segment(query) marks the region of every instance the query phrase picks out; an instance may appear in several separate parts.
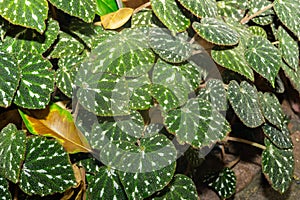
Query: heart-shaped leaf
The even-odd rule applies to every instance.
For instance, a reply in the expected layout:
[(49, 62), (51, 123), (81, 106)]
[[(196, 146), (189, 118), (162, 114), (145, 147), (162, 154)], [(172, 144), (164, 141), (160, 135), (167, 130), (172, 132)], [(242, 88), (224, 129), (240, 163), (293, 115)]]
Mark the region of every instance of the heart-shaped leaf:
[(229, 84), (227, 93), (229, 101), (234, 111), (243, 123), (247, 126), (252, 128), (257, 127), (264, 123), (264, 119), (258, 102), (258, 95), (257, 90), (255, 87), (244, 81), (242, 81), (240, 85), (234, 80), (232, 80)]
[(226, 18), (230, 18), (235, 20), (236, 21), (240, 21), (243, 17), (248, 6), (248, 1), (240, 0), (223, 0), (221, 1), (217, 1), (217, 6), (219, 15)]
[(196, 1), (186, 0), (179, 0), (180, 4), (181, 4), (188, 10), (192, 13), (199, 18), (208, 17), (216, 17), (217, 15), (217, 8), (216, 1), (214, 0), (200, 0)]
[(85, 137), (83, 135), (77, 128), (74, 123), (73, 118), (70, 112), (55, 104), (50, 104), (46, 109), (42, 110), (35, 110), (19, 111), (22, 118), (27, 128), (30, 132), (34, 134), (48, 136), (56, 138), (59, 142), (63, 145), (67, 152), (71, 153), (84, 152), (91, 152), (91, 148)]
[(14, 124), (10, 124), (3, 128), (0, 134), (0, 158), (1, 162), (0, 163), (0, 175), (6, 178), (15, 183), (17, 183), (19, 179), (21, 162), (23, 162), (25, 156), (26, 140), (26, 136), (24, 132), (22, 131), (17, 130), (16, 126)]
[(0, 195), (2, 198), (3, 199), (8, 200), (12, 200), (12, 198), (11, 194), (9, 190), (9, 184), (5, 178), (0, 175), (0, 186), (1, 184), (0, 191)]
[(113, 12), (118, 10), (118, 6), (115, 0), (96, 0), (96, 11), (94, 12), (100, 16), (102, 16)]
[(55, 141), (40, 137), (30, 137), (27, 141), (26, 151), (26, 156), (21, 173), (19, 186), (25, 193), (30, 195), (35, 194), (42, 196), (59, 192), (63, 192), (68, 188), (75, 185), (76, 183), (72, 167), (67, 154), (64, 150), (60, 144)]
[[(274, 12), (272, 9), (268, 9), (261, 14), (252, 19), (254, 22), (260, 25), (267, 25), (272, 23), (274, 16)], [(250, 0), (249, 3), (249, 14), (251, 15), (261, 10), (265, 7), (272, 3), (271, 2), (267, 0)]]
[(262, 156), (262, 170), (265, 176), (275, 190), (281, 193), (283, 193), (287, 190), (291, 183), (294, 169), (294, 162), (293, 153), (292, 149), (286, 149), (288, 150), (280, 149), (278, 148), (274, 145), (267, 139), (265, 139), (265, 143), (266, 149), (263, 151)]
[(120, 8), (120, 9), (112, 13), (107, 14), (103, 16), (101, 16), (101, 22), (102, 26), (106, 29), (115, 29), (119, 28), (125, 24), (131, 17), (133, 13), (133, 9), (131, 8)]
[(293, 145), (290, 135), (289, 131), (286, 125), (280, 125), (282, 126), (281, 130), (269, 124), (265, 124), (262, 128), (264, 133), (274, 145), (281, 149), (283, 148), (285, 149), (294, 147), (293, 146)]

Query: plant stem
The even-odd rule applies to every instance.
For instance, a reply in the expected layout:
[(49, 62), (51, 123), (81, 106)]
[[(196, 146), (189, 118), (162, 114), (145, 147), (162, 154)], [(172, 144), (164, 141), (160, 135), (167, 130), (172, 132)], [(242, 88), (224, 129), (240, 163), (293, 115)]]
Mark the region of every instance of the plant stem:
[(243, 139), (239, 138), (231, 137), (229, 136), (224, 140), (228, 141), (232, 141), (239, 142), (251, 145), (252, 146), (259, 148), (263, 150), (267, 149), (266, 148), (264, 145), (258, 144), (258, 143)]
[(270, 4), (269, 5), (264, 7), (260, 10), (253, 14), (249, 16), (248, 13), (240, 22), (241, 24), (245, 24), (249, 22), (248, 21), (257, 16), (261, 14), (267, 10), (273, 7), (275, 5), (272, 3)]
[(133, 13), (134, 14), (140, 11), (145, 8), (149, 7), (151, 4), (152, 3), (148, 2), (136, 8)]

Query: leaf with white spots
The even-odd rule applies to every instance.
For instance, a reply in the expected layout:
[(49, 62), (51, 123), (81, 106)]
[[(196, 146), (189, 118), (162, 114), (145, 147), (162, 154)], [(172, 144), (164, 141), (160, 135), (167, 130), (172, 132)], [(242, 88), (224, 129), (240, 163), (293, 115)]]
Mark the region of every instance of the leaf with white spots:
[(293, 145), (288, 128), (287, 127), (285, 124), (282, 125), (281, 130), (269, 124), (265, 124), (262, 128), (264, 133), (274, 145), (276, 145), (278, 148), (283, 149), (292, 148), (293, 146)]
[(16, 60), (12, 55), (7, 52), (3, 51), (0, 51), (0, 75), (1, 73), (0, 80), (0, 107), (6, 107), (10, 106), (13, 100), (13, 98), (19, 84), (20, 76), (21, 78), (21, 73)]
[(175, 0), (162, 0), (164, 1), (158, 0), (150, 0), (153, 11), (155, 14), (166, 27), (172, 32), (182, 32), (186, 30), (190, 25), (190, 20), (182, 13)]
[(295, 69), (290, 68), (290, 67), (283, 62), (281, 66), (285, 74), (289, 79), (291, 83), (291, 84), (300, 94), (300, 67), (298, 67)]
[(238, 43), (239, 41), (239, 35), (235, 30), (231, 28), (223, 21), (219, 19), (211, 18), (203, 18), (200, 23), (195, 21), (192, 25), (193, 28), (197, 33), (200, 36), (204, 39), (211, 43), (219, 45), (232, 46)]
[(0, 166), (0, 175), (1, 175), (6, 178), (15, 183), (17, 183), (19, 179), (20, 173), (21, 162), (23, 162), (25, 155), (26, 141), (26, 137), (25, 132), (17, 130), (16, 126), (14, 124), (10, 124), (3, 128), (0, 134), (0, 161), (1, 159)]
[(271, 83), (274, 88), (275, 86), (275, 79), (281, 66), (282, 61), (281, 60), (281, 56), (279, 51), (270, 41), (265, 38), (259, 36), (255, 36), (248, 39), (246, 46), (245, 54), (245, 58), (249, 65), (259, 74), (265, 78)]
[(187, 41), (182, 40), (180, 37), (176, 36), (172, 36), (171, 32), (167, 29), (157, 28), (151, 28), (149, 34), (149, 41), (150, 45), (154, 51), (156, 53), (163, 59), (167, 61), (168, 62), (174, 63), (178, 63), (182, 62), (186, 60), (191, 56), (192, 52), (191, 44)]
[(267, 34), (265, 30), (261, 27), (259, 26), (251, 26), (247, 29), (254, 35), (260, 36), (267, 39)]
[(15, 1), (7, 0), (1, 0), (0, 7), (0, 15), (7, 20), (13, 24), (18, 25), (34, 29), (41, 33), (45, 30), (46, 26), (44, 21), (45, 21), (48, 15), (48, 2), (45, 0), (13, 0)]
[(264, 123), (264, 119), (261, 111), (260, 108), (257, 90), (255, 86), (251, 86), (248, 82), (242, 81), (240, 85), (234, 80), (229, 83), (228, 90), (227, 92), (229, 101), (234, 111), (243, 123), (247, 126), (253, 128), (257, 127)]
[[(273, 10), (271, 9), (269, 9), (265, 11), (264, 12), (257, 16), (252, 19), (253, 21), (254, 22), (260, 25), (267, 25), (272, 23), (275, 14)], [(267, 0), (250, 0), (249, 3), (249, 15), (251, 15), (261, 10), (265, 7), (272, 3), (271, 2)]]
[(9, 184), (5, 178), (0, 175), (0, 196), (2, 199), (3, 200), (12, 200), (12, 198), (11, 194), (9, 190)]
[(20, 179), (20, 187), (25, 193), (30, 195), (35, 194), (42, 196), (46, 195), (65, 191), (68, 188), (75, 185), (76, 183), (73, 170), (67, 154), (59, 143), (54, 140), (50, 140), (43, 137), (31, 137), (27, 139), (26, 153), (26, 157), (24, 162), (22, 168)]
[(277, 35), (279, 42), (279, 50), (283, 59), (291, 68), (296, 69), (299, 65), (299, 50), (297, 41), (294, 40), (284, 28), (280, 26), (278, 29), (277, 34)]
[(33, 54), (29, 53), (20, 52), (18, 56), (19, 65), (22, 73), (21, 78), (17, 92), (15, 97), (14, 102), (17, 105), (24, 108), (34, 109), (38, 109), (45, 108), (49, 102), (51, 93), (54, 87), (54, 73), (55, 72), (51, 71), (52, 66), (50, 62), (46, 60), (40, 55)]
[(244, 57), (244, 49), (242, 43), (237, 46), (232, 48), (227, 48), (215, 46), (212, 50), (211, 53), (213, 60), (223, 67), (229, 69), (242, 75), (249, 79), (249, 80), (254, 81), (254, 75), (253, 71), (246, 61)]
[(240, 0), (224, 0), (220, 1), (217, 1), (218, 14), (223, 17), (226, 18), (230, 18), (235, 20), (236, 21), (240, 21), (243, 17), (247, 8), (248, 4), (248, 1)]
[(208, 17), (216, 17), (217, 15), (217, 8), (216, 1), (214, 0), (192, 0), (179, 0), (179, 3), (188, 10), (192, 13), (199, 18)]
[(193, 180), (186, 176), (181, 174), (176, 174), (173, 178), (169, 185), (167, 186), (165, 190), (162, 191), (162, 196), (160, 197), (155, 197), (154, 200), (177, 200), (181, 199), (196, 200), (198, 199), (198, 196), (195, 184), (194, 184)]
[(278, 17), (282, 23), (298, 37), (298, 41), (300, 38), (300, 22), (299, 24), (300, 18), (300, 3), (299, 1), (291, 0), (275, 0), (274, 3), (274, 9)]
[(169, 111), (165, 117), (165, 124), (167, 128), (170, 132), (174, 134), (180, 143), (186, 143), (191, 144), (194, 148), (199, 148), (213, 144), (223, 139), (230, 131), (230, 127), (224, 116), (217, 112), (214, 108), (211, 103), (205, 100), (198, 98), (194, 99), (190, 99), (182, 108)]
[(293, 153), (292, 149), (286, 149), (288, 150), (278, 148), (274, 145), (267, 139), (264, 140), (266, 148), (263, 152), (262, 155), (262, 170), (265, 176), (275, 190), (281, 193), (284, 193), (289, 187), (292, 180), (294, 168), (294, 160)]
[(155, 15), (151, 9), (147, 9), (147, 8), (133, 14), (131, 21), (131, 26), (132, 28), (144, 26), (151, 27), (163, 26), (159, 20)]
[(208, 185), (214, 189), (222, 199), (226, 199), (230, 197), (235, 193), (236, 189), (236, 178), (235, 174), (232, 170), (228, 168), (224, 168), (217, 176), (211, 177), (211, 180), (210, 180)]
[(72, 16), (78, 17), (86, 22), (92, 22), (95, 16), (96, 4), (96, 2), (95, 1), (77, 0), (71, 0), (67, 1), (61, 0), (49, 0), (51, 4), (52, 4), (59, 9), (71, 15)]

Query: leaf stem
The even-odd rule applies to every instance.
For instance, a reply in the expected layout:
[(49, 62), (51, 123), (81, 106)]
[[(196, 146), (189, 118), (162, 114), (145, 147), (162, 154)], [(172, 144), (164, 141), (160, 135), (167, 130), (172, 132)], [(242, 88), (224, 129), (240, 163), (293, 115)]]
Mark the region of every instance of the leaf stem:
[(244, 143), (255, 147), (259, 148), (263, 150), (267, 149), (266, 148), (265, 146), (258, 143), (247, 140), (240, 138), (233, 137), (227, 136), (225, 140), (226, 141), (232, 141)]
[(133, 13), (134, 14), (140, 11), (145, 8), (149, 7), (151, 4), (152, 3), (148, 2), (136, 8)]
[(261, 14), (267, 10), (273, 7), (274, 5), (274, 3), (272, 3), (264, 7), (260, 10), (253, 14), (249, 16), (248, 13), (240, 22), (241, 24), (245, 24), (249, 22), (249, 20), (250, 20), (255, 17)]

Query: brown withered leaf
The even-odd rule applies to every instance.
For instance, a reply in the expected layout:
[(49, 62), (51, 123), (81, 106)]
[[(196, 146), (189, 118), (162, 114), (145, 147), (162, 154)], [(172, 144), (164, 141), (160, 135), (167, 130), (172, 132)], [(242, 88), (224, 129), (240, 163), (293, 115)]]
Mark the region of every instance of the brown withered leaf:
[(134, 10), (131, 8), (122, 8), (117, 11), (112, 13), (106, 14), (108, 15), (101, 16), (101, 22), (102, 26), (106, 29), (115, 29), (119, 28), (125, 24), (130, 18), (132, 15)]
[(136, 8), (150, 1), (148, 0), (122, 0), (123, 4), (127, 7), (134, 8)]

